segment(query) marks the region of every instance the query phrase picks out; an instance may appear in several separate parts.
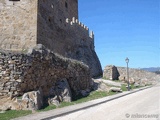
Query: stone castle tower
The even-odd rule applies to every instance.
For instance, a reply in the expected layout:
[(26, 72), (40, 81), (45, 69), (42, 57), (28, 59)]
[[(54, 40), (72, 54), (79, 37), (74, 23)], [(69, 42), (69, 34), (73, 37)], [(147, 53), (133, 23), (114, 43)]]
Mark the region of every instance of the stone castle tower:
[(83, 24), (78, 20), (78, 0), (1, 0), (0, 3), (0, 49), (9, 50), (19, 51), (23, 51), (38, 44), (42, 44), (44, 45), (56, 53), (58, 53), (65, 57), (67, 57), (81, 61), (85, 63), (89, 66), (91, 70), (92, 76), (97, 76), (103, 73), (102, 71), (100, 63), (94, 49), (94, 35), (92, 31), (89, 31), (89, 28)]

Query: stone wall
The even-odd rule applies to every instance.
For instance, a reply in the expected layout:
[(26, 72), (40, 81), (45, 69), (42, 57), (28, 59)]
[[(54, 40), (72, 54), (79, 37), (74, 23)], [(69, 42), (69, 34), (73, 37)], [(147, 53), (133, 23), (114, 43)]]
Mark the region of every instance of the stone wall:
[(113, 80), (118, 80), (120, 75), (119, 76), (119, 71), (118, 73), (117, 67), (116, 67), (113, 65), (110, 65), (106, 66), (103, 73), (103, 77), (106, 79)]
[[(94, 35), (92, 31), (89, 31), (89, 28), (82, 23), (78, 20), (77, 2), (72, 0), (72, 1), (67, 0), (70, 4), (68, 5), (73, 5), (74, 2), (74, 6), (68, 6), (69, 10), (69, 7), (73, 7), (73, 8), (77, 13), (71, 14), (72, 12), (68, 13), (70, 12), (65, 11), (65, 7), (64, 2), (60, 3), (56, 2), (51, 2), (51, 0), (47, 0), (49, 1), (46, 3), (42, 2), (44, 1), (39, 1), (38, 6), (38, 29), (37, 40), (38, 44), (42, 44), (46, 46), (53, 51), (62, 55), (63, 56), (78, 60), (83, 62), (89, 66), (91, 70), (92, 76), (98, 76), (102, 74), (102, 69), (98, 58), (95, 52), (94, 47)], [(55, 7), (53, 8), (52, 8), (50, 3), (53, 3)], [(59, 7), (61, 11), (56, 11), (59, 10)], [(72, 4), (70, 3), (73, 2)], [(66, 15), (69, 14), (71, 15)]]
[(37, 33), (37, 1), (39, 0), (23, 0), (17, 1), (1, 0), (0, 3), (0, 47), (1, 49), (10, 50), (22, 50), (28, 47), (29, 46), (34, 46), (36, 45)]
[[(40, 15), (45, 18), (48, 22), (43, 23), (43, 28), (51, 22), (53, 26), (64, 27), (66, 23), (66, 18), (71, 19), (73, 18), (71, 17), (76, 17), (77, 20), (78, 18), (78, 1), (76, 0), (33, 0), (35, 1), (29, 0), (21, 0), (13, 1), (5, 0), (1, 0), (0, 3), (0, 47), (1, 49), (10, 50), (20, 50), (27, 49), (31, 46), (35, 46), (38, 40), (37, 39), (37, 30), (39, 30), (39, 28), (37, 28), (37, 21), (41, 21), (42, 20), (37, 20), (40, 18), (37, 19), (37, 15)], [(46, 35), (44, 40), (42, 37), (43, 40), (47, 42), (48, 39), (51, 39), (51, 37)], [(61, 39), (60, 36), (55, 36), (57, 37), (56, 39), (52, 39), (52, 41)], [(60, 31), (51, 31), (47, 29), (44, 30), (50, 32), (55, 32), (55, 34)], [(52, 37), (54, 37), (52, 33)], [(48, 38), (47, 40), (45, 39)]]
[(42, 44), (54, 52), (59, 54), (65, 57), (67, 57), (81, 61), (88, 65), (91, 71), (92, 77), (102, 75), (102, 70), (101, 65), (94, 49), (94, 36), (93, 31), (89, 32), (89, 28), (85, 26), (85, 25), (78, 21), (78, 0), (33, 0), (35, 1), (30, 0), (10, 1), (6, 0), (2, 0), (0, 3), (0, 43), (0, 49), (21, 51), (27, 49), (36, 45), (37, 44)]
[(45, 96), (49, 96), (53, 94), (51, 92), (54, 87), (56, 87), (57, 82), (62, 80), (63, 79), (67, 80), (69, 84), (72, 94), (77, 95), (83, 90), (90, 89), (91, 85), (91, 79), (90, 72), (88, 66), (87, 66), (81, 62), (74, 60), (65, 58), (55, 54), (41, 45), (39, 45), (33, 49), (30, 49), (26, 54), (10, 52), (2, 51), (0, 53), (0, 96), (3, 96), (11, 94), (14, 96), (18, 96), (22, 95), (27, 92), (42, 89), (44, 97)]
[[(145, 81), (149, 83), (153, 83), (158, 81), (159, 79), (160, 81), (160, 75), (155, 74), (155, 73), (142, 70), (138, 69), (129, 68), (129, 77), (131, 81), (133, 80), (138, 82), (142, 82)], [(123, 80), (124, 78), (127, 79), (126, 74), (126, 67), (117, 67), (118, 71), (120, 75), (120, 80)]]
[[(160, 80), (160, 75), (158, 75), (154, 73), (138, 69), (129, 68), (129, 79), (131, 83), (136, 83), (134, 82), (138, 83), (151, 84), (153, 84), (157, 82)], [(122, 81), (127, 82), (126, 67), (118, 67), (112, 66), (108, 65), (110, 66), (106, 66), (103, 73), (103, 77), (109, 79), (114, 80), (118, 80), (118, 79)]]

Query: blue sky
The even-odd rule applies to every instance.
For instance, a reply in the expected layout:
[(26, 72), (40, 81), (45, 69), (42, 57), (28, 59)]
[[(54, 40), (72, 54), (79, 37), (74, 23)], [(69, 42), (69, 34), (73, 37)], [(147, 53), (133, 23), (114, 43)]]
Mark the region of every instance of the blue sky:
[(160, 0), (79, 0), (79, 20), (86, 25), (92, 30), (94, 31), (95, 35), (95, 49), (100, 61), (103, 69), (107, 65), (126, 66), (125, 59), (127, 56), (130, 60), (129, 63), (129, 67), (133, 68), (156, 67), (160, 67)]

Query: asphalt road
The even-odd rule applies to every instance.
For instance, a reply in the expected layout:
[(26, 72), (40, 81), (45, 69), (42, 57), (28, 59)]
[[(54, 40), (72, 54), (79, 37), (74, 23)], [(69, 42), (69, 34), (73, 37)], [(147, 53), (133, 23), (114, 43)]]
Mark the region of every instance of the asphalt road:
[(81, 110), (77, 112), (72, 113), (67, 115), (52, 119), (53, 120), (160, 120), (160, 86), (157, 86), (144, 90), (116, 99), (99, 105), (86, 109)]

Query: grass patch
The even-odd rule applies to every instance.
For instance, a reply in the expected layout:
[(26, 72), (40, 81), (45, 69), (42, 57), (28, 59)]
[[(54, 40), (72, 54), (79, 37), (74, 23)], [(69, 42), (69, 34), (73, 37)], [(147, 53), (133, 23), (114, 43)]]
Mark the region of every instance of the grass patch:
[(102, 91), (94, 91), (90, 93), (91, 94), (86, 97), (83, 97), (73, 101), (70, 103), (62, 102), (60, 106), (58, 107), (63, 107), (76, 104), (85, 102), (93, 100), (104, 97), (111, 95), (117, 94), (114, 92), (109, 92), (109, 93)]
[[(116, 94), (115, 92), (109, 92), (109, 93), (102, 91), (93, 91), (86, 97), (79, 96), (75, 98), (72, 102), (61, 102), (61, 103), (58, 107), (59, 108), (62, 108), (68, 106), (77, 104), (85, 102), (92, 100), (93, 100), (104, 97)], [(54, 109), (58, 108), (57, 107), (55, 106), (47, 106), (47, 105), (42, 109), (37, 111), (39, 112), (46, 111)]]
[(60, 108), (66, 107), (71, 105), (75, 105), (74, 104), (73, 102), (63, 102), (59, 104), (61, 105), (57, 107)]
[(144, 87), (145, 86), (139, 86), (141, 85), (137, 86), (133, 85), (135, 84), (131, 84), (131, 88), (134, 89), (136, 89)]
[(125, 87), (128, 85), (122, 84), (121, 87), (122, 91), (127, 91), (129, 90)]
[(144, 86), (152, 86), (152, 84), (147, 84)]
[(121, 83), (123, 81), (117, 80), (113, 80), (113, 82), (116, 82)]
[[(124, 91), (128, 91), (129, 90), (125, 87), (129, 85), (122, 84), (121, 88), (123, 92)], [(131, 91), (133, 89), (137, 89), (142, 87), (144, 86), (134, 86), (134, 84), (130, 84), (131, 86)]]
[(40, 112), (52, 110), (58, 108), (54, 105), (45, 105), (47, 106), (43, 106), (42, 109), (36, 111), (39, 112)]
[[(92, 100), (93, 100), (104, 97), (116, 94), (116, 92), (109, 92), (109, 93), (102, 91), (93, 91), (86, 97), (81, 97), (81, 96), (76, 98), (76, 99), (71, 102), (63, 102), (57, 107), (60, 108), (64, 107), (77, 104), (80, 103), (86, 102)], [(7, 111), (4, 113), (0, 113), (0, 120), (8, 120), (19, 117), (24, 116), (25, 116), (32, 113), (32, 111), (25, 111), (23, 110), (19, 111), (13, 110), (9, 110), (11, 111)], [(52, 110), (57, 108), (55, 105), (52, 105), (50, 106), (46, 104), (46, 106), (45, 104), (41, 110), (37, 110), (37, 112), (40, 112)]]
[(22, 110), (18, 111), (14, 110), (9, 110), (11, 111), (7, 111), (3, 113), (0, 113), (0, 120), (9, 120), (17, 117), (24, 116), (25, 116), (32, 113), (32, 111), (28, 111)]
[(105, 80), (111, 80), (109, 78), (103, 77), (101, 78)]
[(17, 99), (22, 99), (22, 96), (18, 96)]

